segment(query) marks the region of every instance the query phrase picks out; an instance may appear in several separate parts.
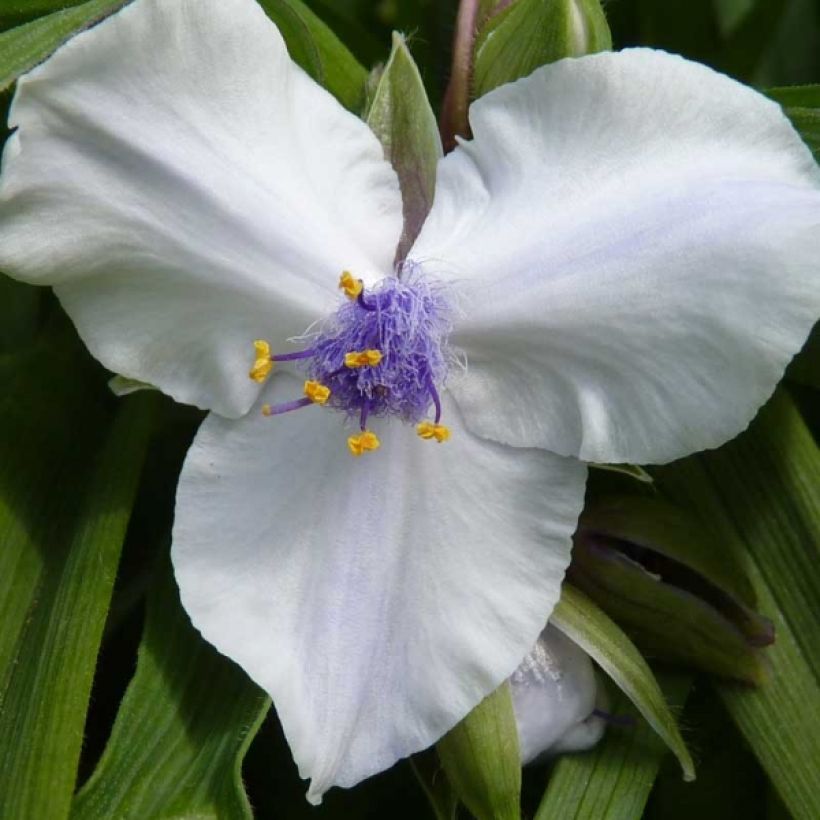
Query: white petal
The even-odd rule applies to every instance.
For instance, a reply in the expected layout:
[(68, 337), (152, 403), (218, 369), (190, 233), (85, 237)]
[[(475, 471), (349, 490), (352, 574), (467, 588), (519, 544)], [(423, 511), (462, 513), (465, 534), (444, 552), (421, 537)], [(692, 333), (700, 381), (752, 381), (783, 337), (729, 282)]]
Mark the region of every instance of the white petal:
[(605, 729), (605, 721), (593, 713), (600, 696), (596, 675), (590, 658), (580, 647), (553, 626), (547, 626), (531, 651), (510, 678), (510, 687), (518, 730), (522, 762), (526, 764), (552, 753), (578, 751), (593, 747), (602, 736)]
[(791, 356), (800, 348), (820, 311), (820, 171), (778, 106), (749, 89), (702, 66), (660, 52), (637, 50), (563, 61), (486, 95), (470, 109), (475, 141), (462, 145), (440, 165), (434, 207), (411, 254), (431, 274), (460, 282), (466, 315), (454, 339), (468, 354), (469, 375), (452, 387), (472, 431), (512, 445), (537, 446), (592, 461), (644, 463), (669, 460), (699, 449), (716, 446), (741, 431), (774, 388)]
[(96, 27), (75, 37), (49, 60), (20, 80), (9, 121), (15, 131), (4, 153), (0, 207), (0, 267), (24, 281), (53, 285), (92, 353), (114, 372), (156, 385), (179, 400), (235, 416), (249, 409), (259, 390), (247, 377), (254, 338), (269, 338), (279, 347), (335, 306), (337, 279), (345, 267), (369, 281), (389, 274), (401, 226), (401, 202), (396, 179), (371, 131), (291, 62), (279, 32), (254, 0), (138, 0)]
[[(316, 406), (268, 419), (254, 412), (238, 422), (209, 415), (190, 450), (179, 482), (172, 555), (184, 606), (205, 638), (241, 665), (272, 697), (302, 775), (312, 779), (309, 798), (316, 801), (332, 785), (349, 786), (434, 742), (511, 673), (535, 641), (558, 598), (583, 493), (585, 467), (580, 462), (539, 451), (509, 448), (474, 437), (461, 426), (450, 402), (445, 411), (454, 436), (445, 444), (420, 440), (412, 428), (393, 421), (379, 430), (381, 449), (356, 460), (347, 452), (342, 415)], [(269, 401), (293, 398), (300, 385), (285, 375), (276, 378)]]

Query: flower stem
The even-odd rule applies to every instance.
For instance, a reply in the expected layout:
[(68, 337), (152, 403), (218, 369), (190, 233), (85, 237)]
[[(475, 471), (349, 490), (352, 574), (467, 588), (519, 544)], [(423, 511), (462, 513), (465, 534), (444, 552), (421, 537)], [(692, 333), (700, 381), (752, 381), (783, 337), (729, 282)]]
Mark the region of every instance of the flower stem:
[(473, 47), (476, 35), (480, 1), (476, 0), (460, 0), (453, 43), (451, 73), (449, 82), (445, 92), (439, 124), (444, 150), (449, 153), (456, 145), (456, 136), (468, 137), (470, 132), (469, 128), (468, 113), (473, 64)]

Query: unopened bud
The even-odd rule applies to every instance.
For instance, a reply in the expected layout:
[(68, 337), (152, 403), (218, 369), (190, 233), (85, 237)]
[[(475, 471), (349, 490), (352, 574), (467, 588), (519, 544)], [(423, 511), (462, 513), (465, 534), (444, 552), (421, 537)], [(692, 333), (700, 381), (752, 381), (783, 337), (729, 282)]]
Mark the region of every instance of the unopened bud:
[(500, 12), (489, 16), (481, 25), (475, 45), (473, 95), (477, 97), (500, 85), (526, 76), (540, 66), (568, 57), (576, 57), (611, 49), (611, 34), (599, 0), (514, 0), (510, 4), (499, 4)]
[(510, 688), (518, 732), (522, 763), (527, 764), (559, 753), (585, 750), (595, 745), (604, 733), (606, 722), (600, 715), (607, 707), (605, 691), (598, 683), (591, 659), (583, 650), (556, 628), (548, 625), (533, 648), (509, 679)]

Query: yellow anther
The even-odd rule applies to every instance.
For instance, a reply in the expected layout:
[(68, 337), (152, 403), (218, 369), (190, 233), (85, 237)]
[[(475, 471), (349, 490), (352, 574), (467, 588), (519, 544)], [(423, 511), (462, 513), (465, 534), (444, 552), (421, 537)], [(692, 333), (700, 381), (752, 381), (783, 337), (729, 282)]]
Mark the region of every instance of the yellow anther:
[(353, 351), (346, 353), (344, 362), (346, 367), (351, 368), (358, 368), (368, 366), (376, 366), (382, 361), (382, 352), (374, 349), (370, 349), (362, 351)]
[(269, 404), (263, 404), (261, 410), (262, 415), (266, 416), (270, 416), (272, 411), (271, 405)]
[(255, 357), (256, 357), (253, 365), (249, 372), (249, 377), (253, 380), (259, 383), (263, 383), (274, 366), (270, 355), (270, 347), (267, 341), (263, 340), (254, 340)]
[(326, 386), (316, 381), (305, 381), (304, 386), (304, 395), (314, 403), (321, 405), (325, 404), (329, 398), (331, 393), (330, 389)]
[(361, 434), (349, 436), (347, 440), (348, 447), (352, 455), (357, 456), (361, 456), (364, 452), (378, 449), (380, 445), (380, 441), (374, 433), (365, 430)]
[(344, 271), (341, 275), (339, 282), (339, 288), (343, 290), (346, 296), (351, 299), (357, 298), (363, 290), (363, 284), (361, 280), (355, 279), (349, 271)]
[(442, 443), (450, 439), (451, 434), (448, 427), (428, 421), (423, 421), (417, 425), (417, 433), (422, 439), (427, 440), (435, 439), (437, 442)]

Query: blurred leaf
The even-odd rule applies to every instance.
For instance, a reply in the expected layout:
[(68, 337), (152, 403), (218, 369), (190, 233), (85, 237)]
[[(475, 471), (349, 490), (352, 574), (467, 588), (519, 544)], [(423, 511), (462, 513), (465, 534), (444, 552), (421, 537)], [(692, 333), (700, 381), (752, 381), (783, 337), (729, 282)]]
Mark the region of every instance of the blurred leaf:
[(753, 8), (757, 0), (715, 0), (714, 5), (716, 14), (723, 34), (728, 35), (740, 24), (743, 19)]
[(692, 780), (695, 776), (693, 762), (680, 734), (677, 724), (651, 670), (641, 654), (618, 626), (588, 598), (570, 585), (565, 583), (559, 603), (550, 617), (550, 621), (589, 654), (629, 698), (646, 720), (678, 758), (686, 780)]
[(434, 749), (429, 749), (411, 757), (410, 762), (417, 779), (427, 797), (436, 820), (455, 820), (458, 808), (458, 799), (443, 769), (439, 758)]
[(149, 600), (147, 619), (134, 676), (121, 703), (109, 742), (94, 774), (75, 799), (72, 816), (82, 820), (117, 818), (250, 818), (252, 814), (241, 780), (241, 762), (270, 705), (268, 698), (241, 670), (200, 638), (181, 607), (169, 562), (165, 561)]
[(705, 680), (698, 680), (686, 703), (680, 722), (687, 726), (689, 744), (698, 751), (698, 779), (692, 783), (683, 783), (670, 760), (663, 761), (644, 820), (718, 820), (735, 817), (745, 820), (764, 820), (766, 813), (767, 780), (758, 763), (737, 730), (719, 698)]
[(125, 0), (91, 0), (76, 7), (50, 14), (0, 34), (0, 90), (5, 89), (15, 81), (18, 76), (32, 68), (47, 57), (73, 34), (94, 24), (121, 6)]
[[(803, 348), (792, 361), (786, 372), (786, 378), (794, 382), (816, 389), (820, 389), (820, 326), (816, 326)], [(820, 141), (818, 141), (818, 151), (820, 151)], [(820, 130), (817, 134), (820, 138)]]
[[(557, 762), (550, 775), (545, 793), (534, 820), (552, 820), (556, 818), (574, 818), (578, 820), (633, 820), (640, 817), (663, 759), (668, 753), (667, 747), (647, 723), (640, 721), (633, 727), (610, 726), (598, 746), (584, 754), (563, 755)], [(673, 709), (680, 710), (690, 689), (691, 676), (666, 673), (657, 678)], [(629, 715), (635, 712), (625, 695), (621, 694), (613, 702), (611, 708), (618, 715)]]
[(33, 342), (40, 326), (42, 301), (46, 294), (42, 288), (34, 287), (20, 283), (0, 274), (0, 303), (3, 307), (0, 317), (0, 356), (11, 353)]
[(772, 618), (778, 639), (767, 654), (773, 668), (770, 684), (755, 690), (721, 683), (717, 688), (733, 718), (795, 818), (820, 818), (820, 793), (817, 789), (817, 762), (820, 758), (820, 713), (814, 706), (820, 702), (820, 624), (817, 605), (820, 595), (820, 459), (817, 446), (788, 395), (780, 391), (763, 410), (747, 432), (724, 447), (656, 470), (657, 482), (679, 503), (685, 503), (721, 535), (726, 547), (744, 558), (746, 571), (758, 595), (760, 609)]
[[(617, 40), (618, 46), (635, 45), (645, 45), (683, 54), (692, 59), (712, 63), (722, 44), (722, 39), (713, 0), (664, 0), (663, 4), (655, 0), (636, 0), (627, 7), (633, 10), (635, 30), (628, 40)], [(620, 10), (614, 2), (611, 6), (612, 13)]]
[(570, 56), (576, 56), (611, 49), (612, 41), (605, 15), (598, 0), (516, 0), (506, 6), (504, 10), (488, 19), (480, 29), (474, 48), (474, 66), (473, 97), (479, 97), (498, 86), (525, 76), (540, 66)]
[(765, 55), (772, 40), (772, 34), (781, 24), (790, 0), (756, 0), (753, 6), (731, 33), (724, 44), (721, 56), (721, 69), (746, 81), (750, 81)]
[(521, 761), (517, 729), (509, 686), (505, 683), (486, 698), (465, 718), (438, 742), (436, 749), (447, 777), (461, 800), (479, 820), (516, 820), (520, 817)]
[(349, 110), (359, 114), (364, 104), (367, 73), (326, 24), (299, 0), (258, 0), (263, 9), (276, 24), (285, 39), (290, 56), (317, 82), (328, 90)]
[(401, 35), (394, 32), (390, 58), (382, 73), (367, 115), (367, 123), (379, 138), (386, 156), (397, 173), (402, 193), (404, 225), (397, 252), (397, 260), (402, 261), (415, 240), (432, 205), (435, 186), (437, 164), (443, 153), (436, 120), (430, 105), (418, 70)]
[(67, 815), (74, 786), (92, 680), (120, 554), (155, 409), (153, 397), (134, 397), (123, 404), (109, 431), (106, 412), (97, 406), (76, 341), (65, 330), (50, 328), (35, 347), (2, 362), (3, 382), (13, 390), (12, 399), (3, 397), (0, 436), (0, 531), (4, 540), (0, 561), (6, 582), (0, 590), (0, 612), (3, 622), (0, 644), (0, 813), (3, 818), (62, 818)]
[(767, 90), (767, 95), (782, 105), (786, 114), (790, 119), (816, 157), (820, 156), (820, 85), (809, 85), (778, 88)]

